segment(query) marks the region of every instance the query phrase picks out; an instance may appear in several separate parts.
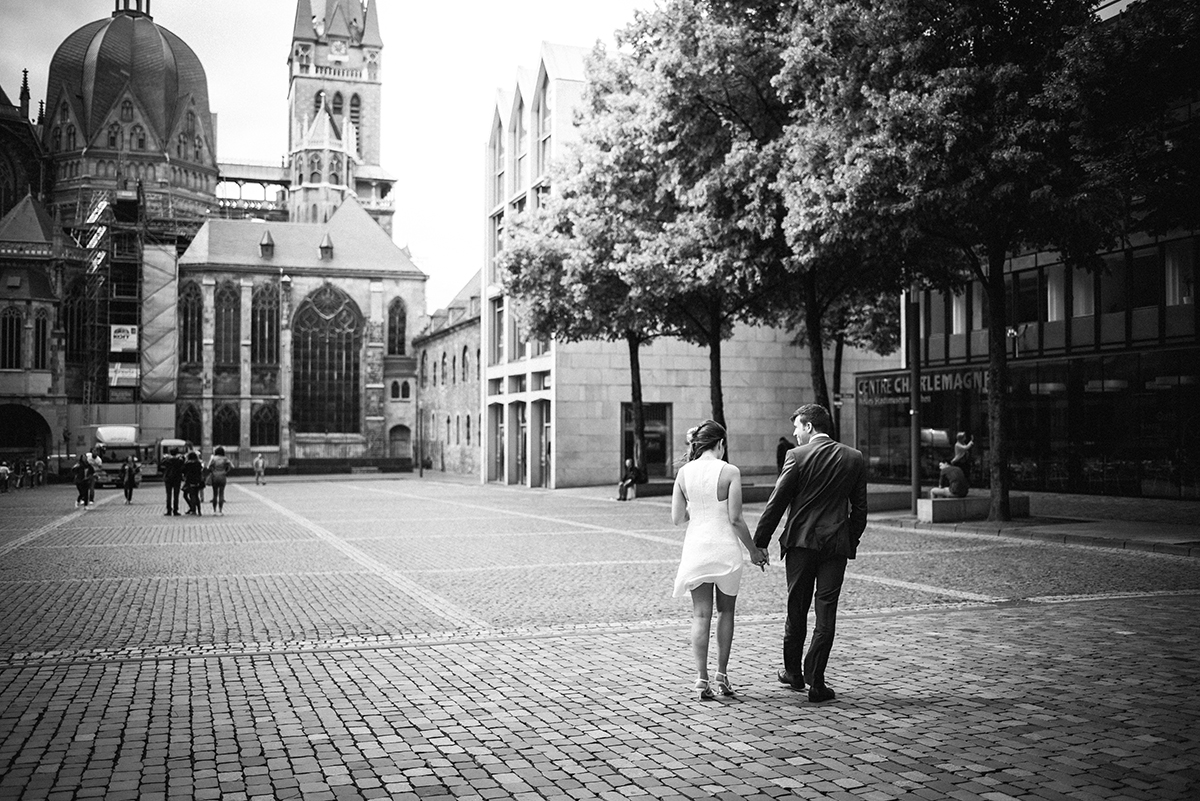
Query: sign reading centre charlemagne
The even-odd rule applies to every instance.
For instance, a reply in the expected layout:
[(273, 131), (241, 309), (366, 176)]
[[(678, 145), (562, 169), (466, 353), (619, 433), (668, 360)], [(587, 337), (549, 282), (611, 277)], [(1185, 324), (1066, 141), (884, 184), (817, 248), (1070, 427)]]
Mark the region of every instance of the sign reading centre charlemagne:
[[(862, 377), (855, 383), (859, 402), (866, 405), (878, 405), (909, 402), (911, 379), (909, 373), (902, 374)], [(986, 396), (988, 389), (987, 371), (983, 370), (924, 372), (920, 377), (920, 391), (924, 400), (933, 393), (967, 391)]]

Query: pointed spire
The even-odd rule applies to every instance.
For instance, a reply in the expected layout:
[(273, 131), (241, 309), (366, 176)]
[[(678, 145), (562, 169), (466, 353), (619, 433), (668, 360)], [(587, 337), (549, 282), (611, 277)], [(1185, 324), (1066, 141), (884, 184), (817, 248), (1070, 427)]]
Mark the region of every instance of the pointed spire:
[(44, 125), (45, 119), (45, 100), (39, 100), (38, 114), (36, 124), (40, 126)]
[(325, 37), (333, 36), (350, 39), (350, 30), (347, 21), (345, 12), (339, 0), (331, 0), (332, 11), (331, 16), (326, 16)]
[(28, 69), (24, 69), (19, 101), (20, 103), (20, 112), (23, 119), (27, 119), (29, 115), (29, 109), (30, 93), (28, 79)]
[(365, 10), (364, 30), (361, 44), (367, 47), (382, 48), (383, 46), (379, 25), (378, 17), (376, 9), (377, 0), (369, 0)]
[(292, 38), (295, 40), (314, 41), (316, 37), (313, 25), (313, 15), (310, 0), (297, 0), (297, 7)]

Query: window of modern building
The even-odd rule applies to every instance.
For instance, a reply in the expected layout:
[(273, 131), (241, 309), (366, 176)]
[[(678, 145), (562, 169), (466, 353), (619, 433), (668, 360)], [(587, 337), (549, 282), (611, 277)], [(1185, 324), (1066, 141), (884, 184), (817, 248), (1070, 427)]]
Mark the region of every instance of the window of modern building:
[(967, 333), (968, 318), (967, 317), (967, 295), (965, 291), (960, 291), (950, 296), (951, 316), (951, 334), (956, 335), (961, 335)]
[(294, 326), (293, 371), (294, 400), (293, 415), (297, 431), (321, 433), (360, 433), (360, 383), (363, 318), (357, 306), (346, 293), (330, 284), (325, 284), (303, 301), (296, 313)]
[(971, 284), (972, 299), (971, 330), (975, 331), (988, 329), (989, 320), (986, 289), (982, 282), (976, 281)]
[(505, 309), (505, 298), (501, 296), (492, 300), (490, 304), (489, 326), (490, 330), (491, 350), (489, 357), (489, 364), (498, 364), (503, 361), (505, 353), (505, 340), (507, 327)]
[(203, 296), (199, 287), (194, 281), (188, 281), (181, 288), (177, 305), (179, 325), (179, 352), (181, 364), (199, 365), (202, 361)]
[(411, 391), (410, 384), (408, 381), (404, 381), (401, 383), (400, 394), (401, 399), (409, 399), (411, 396)]
[(240, 361), (240, 289), (231, 281), (225, 281), (217, 286), (214, 298), (214, 363), (219, 366), (237, 366)]
[(400, 298), (396, 298), (391, 301), (388, 308), (387, 339), (387, 355), (404, 355), (406, 351), (406, 325), (407, 313), (404, 301)]
[(929, 310), (928, 319), (928, 331), (930, 336), (944, 336), (946, 329), (945, 321), (946, 313), (945, 295), (941, 292), (932, 291), (926, 296)]
[(233, 403), (225, 403), (219, 405), (214, 411), (212, 441), (213, 446), (221, 445), (232, 447), (237, 447), (240, 442), (240, 416), (237, 405)]
[(1025, 270), (1011, 275), (1012, 293), (1011, 297), (1012, 309), (1010, 320), (1013, 325), (1036, 323), (1039, 319), (1039, 314), (1042, 295), (1039, 291), (1037, 270)]
[(50, 320), (48, 312), (44, 309), (39, 309), (35, 315), (33, 350), (33, 369), (44, 370), (49, 369), (49, 348)]
[(257, 404), (252, 408), (250, 424), (251, 446), (277, 446), (279, 442), (279, 421), (278, 412), (275, 401)]
[(520, 191), (529, 179), (527, 175), (529, 138), (525, 102), (519, 98), (517, 104), (511, 129), (512, 133), (513, 171), (511, 178), (510, 192), (514, 193)]
[(1046, 284), (1045, 300), (1046, 306), (1045, 321), (1050, 322), (1058, 322), (1065, 319), (1066, 307), (1066, 267), (1062, 264), (1056, 264), (1045, 268)]
[(20, 308), (9, 306), (0, 311), (0, 369), (22, 369), (22, 333), (24, 325)]
[(1162, 301), (1163, 293), (1164, 271), (1160, 259), (1159, 246), (1149, 247), (1133, 250), (1130, 267), (1132, 280), (1129, 285), (1129, 304), (1133, 309), (1153, 307), (1158, 307)]
[(1192, 305), (1195, 301), (1195, 283), (1194, 279), (1195, 261), (1195, 250), (1194, 239), (1172, 241), (1165, 248), (1166, 306)]
[(551, 86), (548, 76), (544, 76), (535, 97), (536, 107), (535, 115), (537, 120), (537, 140), (536, 171), (538, 176), (543, 176), (548, 173), (552, 154), (551, 140), (552, 128), (552, 109)]
[(279, 359), (279, 343), (280, 311), (279, 286), (273, 282), (258, 284), (253, 290), (251, 302), (251, 364), (266, 366), (277, 366)]
[(1081, 268), (1076, 268), (1071, 271), (1072, 289), (1072, 317), (1078, 317), (1089, 316), (1095, 314), (1095, 298), (1094, 283), (1095, 277), (1091, 271)]
[(198, 409), (194, 403), (185, 403), (177, 406), (176, 419), (176, 434), (178, 438), (187, 440), (197, 446), (202, 442), (202, 430), (201, 417)]
[(504, 235), (505, 221), (504, 212), (502, 211), (493, 215), (490, 220), (489, 233), (489, 283), (499, 283), (499, 277), (497, 273), (497, 267), (496, 258), (503, 249), (504, 245)]
[(1103, 256), (1104, 266), (1100, 276), (1100, 313), (1105, 314), (1123, 313), (1128, 306), (1129, 301), (1127, 289), (1127, 270), (1126, 257), (1124, 251)]
[(495, 207), (505, 200), (505, 180), (506, 162), (505, 143), (502, 126), (498, 115), (494, 121), (489, 145), (492, 179), (490, 197), (490, 206)]

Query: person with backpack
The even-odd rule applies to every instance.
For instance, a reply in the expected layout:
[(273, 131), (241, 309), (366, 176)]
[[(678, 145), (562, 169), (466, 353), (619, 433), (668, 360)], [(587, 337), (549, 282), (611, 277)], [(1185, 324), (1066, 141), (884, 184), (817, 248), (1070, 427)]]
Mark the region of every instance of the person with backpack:
[(71, 475), (78, 492), (76, 503), (77, 508), (81, 506), (86, 510), (90, 509), (89, 492), (93, 483), (95, 470), (91, 454), (79, 454), (77, 462), (72, 468)]

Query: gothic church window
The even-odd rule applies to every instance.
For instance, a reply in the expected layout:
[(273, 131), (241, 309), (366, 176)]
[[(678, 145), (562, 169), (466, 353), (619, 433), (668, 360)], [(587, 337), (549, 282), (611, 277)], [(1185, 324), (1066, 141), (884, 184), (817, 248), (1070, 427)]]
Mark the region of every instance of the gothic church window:
[(408, 400), (411, 396), (411, 390), (410, 385), (408, 381), (404, 381), (401, 385), (401, 399)]
[(463, 383), (467, 382), (469, 377), (468, 370), (468, 357), (469, 353), (468, 349), (465, 345), (462, 352), (461, 367), (461, 378)]
[(401, 390), (399, 381), (392, 381), (391, 386), (391, 392), (390, 396), (392, 400), (399, 400)]
[(69, 117), (69, 113), (67, 104), (65, 102), (60, 109), (60, 122), (64, 124), (68, 121)]
[(332, 111), (335, 117), (340, 117), (343, 113), (343, 95), (339, 92), (335, 92), (332, 101)]
[(58, 152), (62, 150), (62, 131), (60, 127), (55, 127), (52, 132), (51, 139), (52, 149), (54, 152)]
[(362, 156), (362, 147), (364, 138), (360, 129), (361, 123), (361, 97), (356, 93), (350, 98), (350, 119), (355, 128), (357, 133), (356, 142), (358, 155)]
[(279, 291), (276, 283), (263, 283), (255, 287), (252, 296), (251, 327), (251, 360), (254, 365), (276, 366), (279, 360), (279, 337), (280, 315)]
[(387, 348), (387, 355), (405, 355), (406, 349), (406, 308), (402, 299), (396, 298), (390, 303), (388, 311)]
[(199, 365), (202, 361), (202, 338), (203, 296), (196, 283), (189, 281), (181, 289), (177, 306), (179, 325), (179, 354), (181, 363), (185, 365)]
[(195, 403), (184, 403), (177, 407), (176, 422), (176, 437), (186, 440), (198, 446), (202, 441), (202, 428), (200, 415)]
[(427, 387), (428, 383), (428, 374), (427, 370), (428, 366), (427, 359), (427, 351), (423, 351), (421, 355), (420, 364), (420, 374), (419, 379), (421, 388)]
[(33, 351), (33, 369), (40, 370), (45, 370), (49, 368), (49, 344), (50, 322), (48, 312), (44, 309), (39, 309), (35, 317)]
[(189, 111), (186, 116), (185, 129), (185, 133), (190, 137), (196, 135), (196, 127), (197, 119), (195, 113), (191, 111)]
[(180, 133), (177, 138), (176, 149), (176, 154), (178, 158), (183, 158), (187, 149), (188, 143), (188, 138), (186, 134)]
[(251, 446), (279, 446), (279, 423), (277, 407), (273, 401), (256, 405), (252, 411), (250, 424)]
[(306, 298), (297, 311), (293, 328), (294, 422), (297, 431), (320, 433), (360, 433), (360, 407), (361, 355), (363, 335), (363, 318), (357, 306), (346, 293), (330, 284), (326, 284)]
[(199, 163), (202, 159), (203, 147), (202, 139), (198, 136), (195, 136), (193, 143), (193, 160)]
[(109, 127), (107, 134), (107, 147), (115, 149), (119, 147), (122, 139), (122, 130), (120, 126), (116, 124), (114, 124)]
[(66, 339), (66, 358), (70, 361), (79, 361), (86, 358), (88, 338), (86, 314), (87, 304), (85, 279), (79, 278), (69, 287), (63, 308)]
[(141, 151), (146, 150), (146, 137), (144, 128), (140, 125), (135, 125), (131, 130), (130, 143), (132, 148)]
[(9, 306), (0, 311), (0, 369), (22, 369), (22, 336), (23, 322), (21, 313), (18, 308)]
[(237, 447), (240, 441), (240, 416), (236, 403), (226, 403), (218, 406), (214, 413), (212, 439), (213, 446), (220, 445)]
[(69, 151), (76, 149), (76, 130), (73, 125), (69, 125), (66, 130), (66, 149)]
[(224, 281), (218, 287), (214, 296), (215, 325), (214, 348), (215, 364), (221, 366), (235, 366), (239, 364), (240, 346), (240, 290), (232, 281)]
[(314, 115), (319, 113), (324, 102), (325, 96), (325, 92), (319, 89), (314, 97)]
[(120, 109), (120, 120), (123, 122), (133, 122), (134, 112), (132, 101), (126, 100), (122, 102)]

